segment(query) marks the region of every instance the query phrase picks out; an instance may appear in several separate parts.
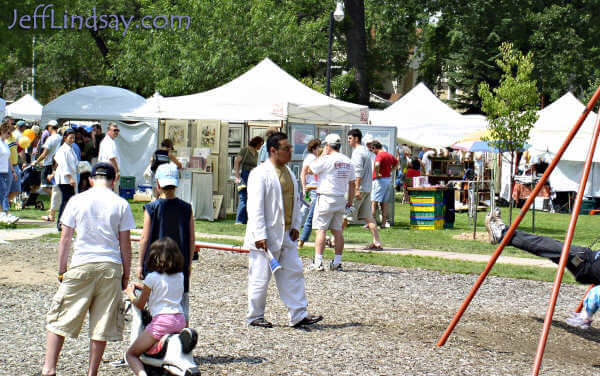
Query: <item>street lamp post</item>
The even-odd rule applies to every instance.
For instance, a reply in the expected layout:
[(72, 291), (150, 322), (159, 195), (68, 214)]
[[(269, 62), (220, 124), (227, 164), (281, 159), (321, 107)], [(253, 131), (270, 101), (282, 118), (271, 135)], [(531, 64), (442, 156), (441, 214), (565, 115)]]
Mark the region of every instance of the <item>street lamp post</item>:
[(332, 35), (334, 20), (339, 22), (343, 20), (344, 16), (344, 10), (342, 2), (338, 0), (335, 11), (330, 12), (329, 26), (328, 37), (329, 37), (328, 44), (328, 57), (327, 61), (326, 84), (326, 95), (330, 97), (331, 66), (332, 56), (332, 45), (333, 35)]

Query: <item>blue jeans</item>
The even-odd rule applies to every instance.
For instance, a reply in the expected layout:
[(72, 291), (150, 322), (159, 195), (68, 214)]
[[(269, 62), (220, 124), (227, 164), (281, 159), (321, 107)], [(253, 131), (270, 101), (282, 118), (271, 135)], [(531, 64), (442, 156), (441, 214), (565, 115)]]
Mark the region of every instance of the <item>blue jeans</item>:
[[(239, 201), (236, 218), (236, 223), (240, 223), (245, 224), (247, 223), (247, 212), (246, 208), (247, 200), (247, 189), (244, 189), (239, 192)], [(250, 170), (241, 170), (241, 176), (242, 184), (247, 185)]]
[(312, 190), (310, 193), (311, 203), (309, 211), (304, 224), (300, 239), (302, 242), (306, 242), (309, 238), (312, 230), (312, 224), (314, 212), (317, 200), (317, 194), (315, 190)]
[(10, 172), (8, 173), (0, 173), (0, 203), (1, 201), (3, 211), (8, 212), (9, 208), (9, 203), (8, 198), (11, 178), (9, 176)]

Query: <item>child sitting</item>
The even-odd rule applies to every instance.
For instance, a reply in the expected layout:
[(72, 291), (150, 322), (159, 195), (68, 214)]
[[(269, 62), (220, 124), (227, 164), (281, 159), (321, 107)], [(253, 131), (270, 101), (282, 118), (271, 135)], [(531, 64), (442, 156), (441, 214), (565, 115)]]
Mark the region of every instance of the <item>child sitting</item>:
[[(136, 376), (147, 376), (143, 365), (139, 358), (142, 353), (155, 354), (161, 350), (157, 343), (165, 334), (178, 333), (186, 327), (186, 322), (181, 303), (183, 292), (183, 272), (184, 262), (183, 257), (176, 243), (168, 236), (155, 242), (150, 246), (147, 265), (149, 271), (142, 284), (138, 283), (130, 284), (126, 290), (128, 297), (135, 306), (142, 310), (148, 303), (148, 308), (152, 317), (152, 321), (128, 349), (126, 355), (127, 362)], [(136, 287), (142, 290), (141, 295), (137, 298), (133, 292)]]

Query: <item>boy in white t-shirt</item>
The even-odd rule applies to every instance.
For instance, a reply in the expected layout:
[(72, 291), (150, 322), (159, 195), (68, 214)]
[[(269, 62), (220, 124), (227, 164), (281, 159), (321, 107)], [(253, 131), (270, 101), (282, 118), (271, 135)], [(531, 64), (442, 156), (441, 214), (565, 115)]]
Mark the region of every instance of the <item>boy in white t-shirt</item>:
[[(313, 228), (317, 230), (315, 245), (315, 260), (308, 270), (324, 271), (322, 262), (325, 245), (326, 230), (329, 229), (333, 233), (335, 244), (335, 256), (330, 265), (330, 271), (342, 271), (341, 261), (344, 244), (342, 226), (345, 209), (351, 207), (355, 193), (355, 175), (354, 168), (350, 159), (339, 151), (341, 147), (341, 140), (338, 134), (330, 134), (324, 139), (325, 148), (324, 155), (310, 164), (309, 172), (319, 176), (317, 188), (318, 197), (313, 220)], [(347, 193), (347, 201), (345, 198)]]

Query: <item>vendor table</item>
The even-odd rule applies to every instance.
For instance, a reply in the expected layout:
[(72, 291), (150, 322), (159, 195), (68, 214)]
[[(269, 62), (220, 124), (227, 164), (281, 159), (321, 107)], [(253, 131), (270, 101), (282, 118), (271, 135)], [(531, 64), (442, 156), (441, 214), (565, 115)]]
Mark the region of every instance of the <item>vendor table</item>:
[(411, 229), (431, 229), (435, 230), (447, 228), (453, 228), (455, 218), (454, 203), (454, 189), (443, 187), (419, 187), (417, 188), (408, 188), (410, 207), (410, 223)]

